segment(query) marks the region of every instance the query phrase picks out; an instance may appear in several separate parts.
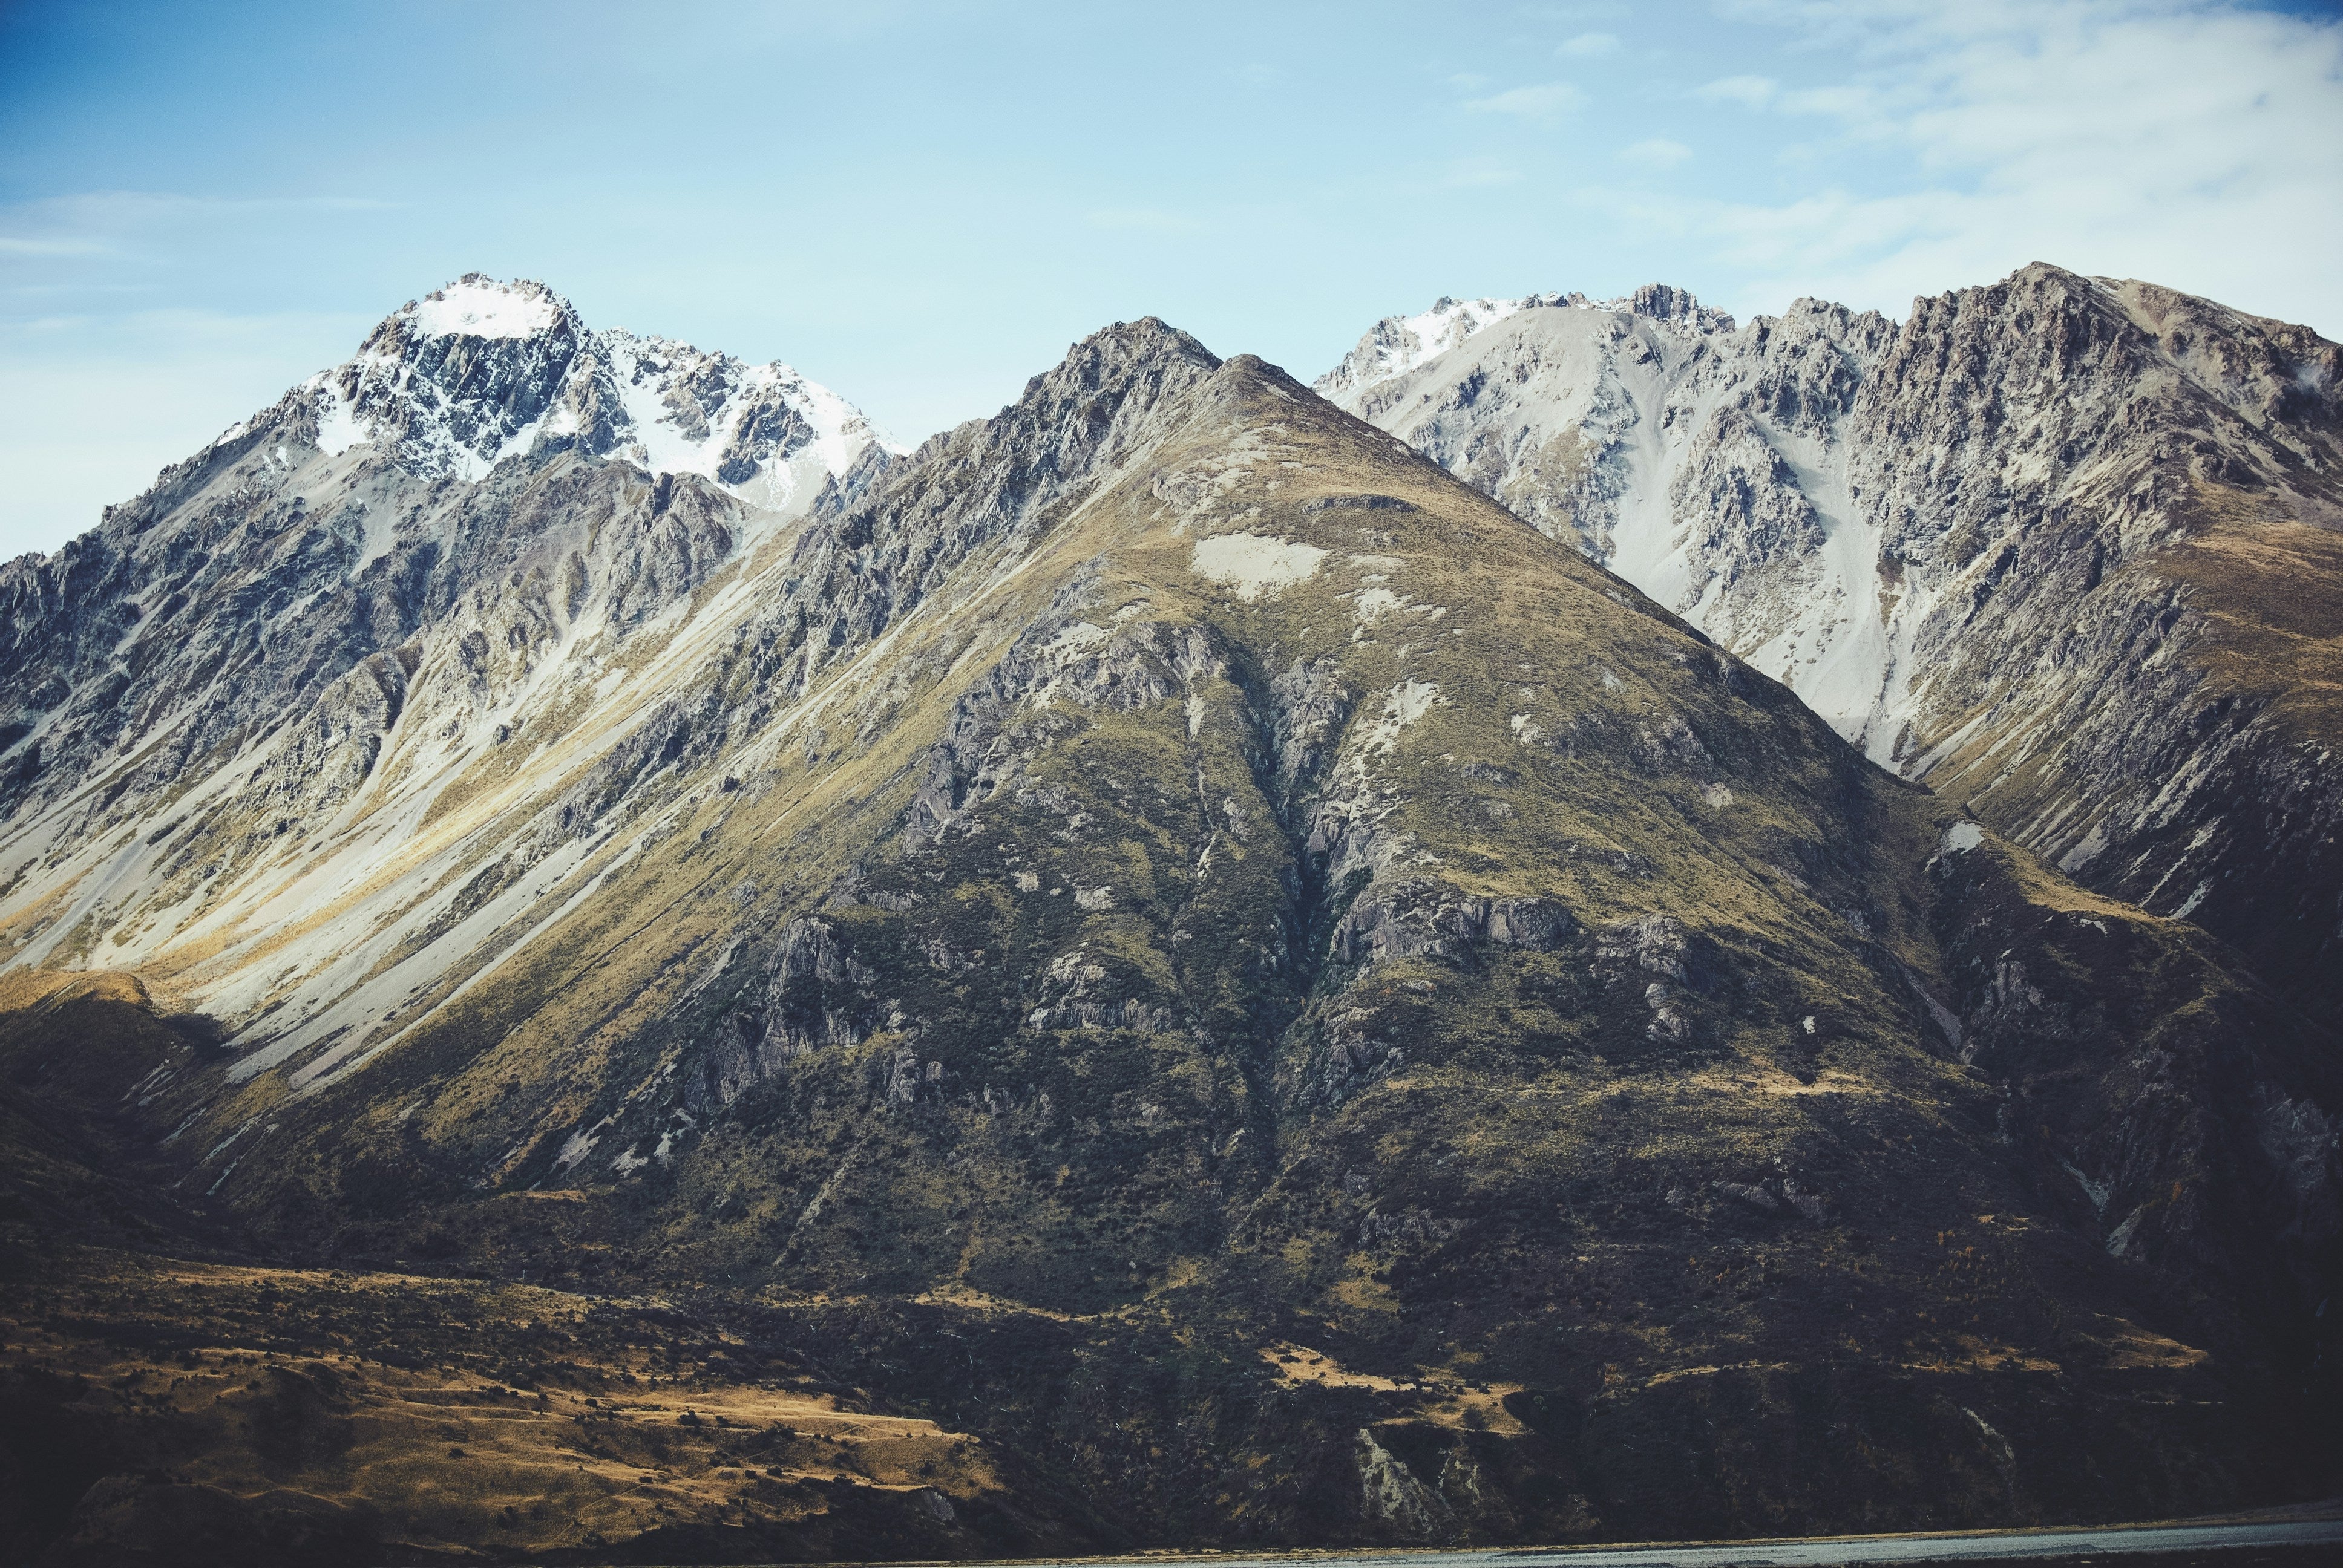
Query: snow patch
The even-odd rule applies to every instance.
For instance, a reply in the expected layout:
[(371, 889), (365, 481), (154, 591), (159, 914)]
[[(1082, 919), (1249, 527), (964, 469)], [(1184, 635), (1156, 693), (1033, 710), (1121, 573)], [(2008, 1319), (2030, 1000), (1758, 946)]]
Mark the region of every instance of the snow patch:
[(1960, 821), (1953, 824), (1945, 832), (1941, 846), (1942, 852), (1948, 854), (1963, 854), (1976, 849), (1983, 841), (1984, 830), (1980, 824), (1968, 821)]
[(353, 408), (336, 386), (327, 382), (320, 386), (317, 405), (317, 448), (327, 457), (338, 457), (354, 446), (371, 440), (373, 433), (359, 423)]
[(1404, 375), (1497, 322), (1527, 308), (1564, 304), (1565, 297), (1556, 295), (1509, 299), (1485, 297), (1462, 301), (1443, 296), (1428, 310), (1412, 316), (1389, 317), (1380, 323), (1336, 371), (1322, 378), (1318, 387), (1322, 393), (1331, 383), (1348, 392)]
[(431, 337), (461, 336), (494, 339), (529, 337), (551, 328), (557, 316), (550, 299), (492, 282), (466, 280), (449, 286), (415, 306), (412, 318), (418, 329)]
[(1251, 602), (1265, 594), (1271, 597), (1314, 575), (1328, 552), (1306, 543), (1246, 532), (1234, 532), (1199, 540), (1194, 547), (1191, 568), (1199, 576), (1233, 588), (1238, 598)]
[(2077, 1167), (2069, 1161), (2060, 1161), (2061, 1166), (2078, 1184), (2093, 1206), (2095, 1214), (2103, 1217), (2110, 1197), (2110, 1190), (2107, 1184), (2095, 1181)]

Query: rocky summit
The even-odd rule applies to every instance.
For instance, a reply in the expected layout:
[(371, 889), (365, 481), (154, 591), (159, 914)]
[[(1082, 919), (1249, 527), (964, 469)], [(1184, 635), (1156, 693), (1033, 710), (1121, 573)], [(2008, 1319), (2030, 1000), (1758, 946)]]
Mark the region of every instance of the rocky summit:
[[(566, 1562), (948, 1558), (1160, 1548), (1603, 1541), (2166, 1517), (2331, 1492), (2342, 1056), (2315, 986), (2216, 910), (2090, 875), (2170, 822), (2321, 822), (2323, 775), (2282, 790), (2316, 681), (2227, 630), (2246, 578), (2173, 578), (2174, 560), (2314, 548), (2333, 425), (2308, 336), (2223, 315), (2274, 359), (2143, 327), (2217, 307), (2036, 272), (1892, 324), (1822, 309), (1741, 329), (1677, 291), (1456, 305), (1381, 328), (1324, 390), (1149, 318), (1087, 337), (1005, 409), (900, 451), (794, 373), (586, 327), (548, 291), (472, 277), (387, 320), (360, 352), (6, 580), (0, 1070), (5, 1071), (0, 1537), (32, 1560), (406, 1561), (462, 1550)], [(1806, 683), (1805, 659), (1873, 636), (1995, 694), (1955, 745), (1916, 696), (1886, 745)], [(2094, 723), (2247, 771), (2173, 771), (2158, 824), (2086, 765)], [(2293, 455), (2275, 492), (2178, 457), (2149, 416), (2196, 398), (2214, 441)], [(1963, 658), (2021, 660), (2082, 717), (2031, 711)], [(1815, 588), (1895, 559), (1915, 620)], [(2116, 847), (2078, 860), (2012, 802), (2029, 790)], [(2144, 644), (2085, 633), (2154, 582), (2171, 585)], [(2089, 671), (2167, 697), (2126, 719), (2084, 703)], [(2329, 847), (2294, 849), (2286, 898), (2336, 897)], [(2018, 473), (2056, 501), (2055, 538), (2006, 498)], [(2276, 401), (2203, 403), (2217, 364)], [(1847, 508), (1895, 494), (1893, 552)], [(2084, 327), (2015, 324), (2054, 295)]]

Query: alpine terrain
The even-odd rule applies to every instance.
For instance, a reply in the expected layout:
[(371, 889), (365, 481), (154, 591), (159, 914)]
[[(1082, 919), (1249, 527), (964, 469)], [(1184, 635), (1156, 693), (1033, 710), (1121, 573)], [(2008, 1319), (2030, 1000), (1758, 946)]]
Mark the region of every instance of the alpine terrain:
[(2037, 264), (1996, 285), (1918, 301), (1903, 323), (1809, 299), (1743, 327), (1666, 285), (1600, 305), (1576, 295), (1438, 303), (1430, 313), (1383, 321), (1316, 387), (1614, 570), (1798, 694), (1874, 759), (1930, 787), (2090, 888), (2200, 925), (2232, 942), (2261, 976), (2331, 1025), (2343, 1016), (2343, 789), (2328, 759), (2342, 734), (2343, 349), (2311, 332), (2141, 282), (2088, 277)]
[[(2044, 273), (1889, 324), (1824, 310), (1736, 333), (1680, 295), (1462, 307), (1381, 329), (1324, 389), (1145, 319), (1086, 337), (1004, 409), (901, 450), (794, 373), (586, 327), (548, 290), (472, 276), (391, 316), (353, 358), (233, 430), (58, 554), (5, 568), (0, 1007), (0, 1541), (37, 1563), (929, 1559), (1138, 1549), (1617, 1540), (2171, 1516), (2331, 1492), (2342, 1060), (2311, 970), (2333, 922), (2332, 786), (2308, 759), (2320, 636), (2238, 595), (2327, 537), (2333, 347), (2171, 297)], [(2185, 901), (2115, 872), (2212, 813)], [(1825, 699), (1855, 641), (1948, 672)], [(2289, 969), (2278, 897), (2328, 911)], [(2154, 420), (2199, 410), (2202, 453)]]

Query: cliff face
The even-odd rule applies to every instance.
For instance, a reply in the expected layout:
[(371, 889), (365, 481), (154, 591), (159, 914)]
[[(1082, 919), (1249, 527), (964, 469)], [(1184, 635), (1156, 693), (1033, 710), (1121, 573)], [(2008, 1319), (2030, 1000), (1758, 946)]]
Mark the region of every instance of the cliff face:
[(2343, 523), (2336, 347), (2310, 332), (2155, 287), (2032, 266), (1995, 286), (1920, 301), (1903, 325), (1810, 301), (1735, 331), (1682, 311), (1533, 302), (1377, 380), (1348, 362), (1320, 387), (1558, 538), (1572, 541), (1791, 688), (1872, 758), (1930, 786), (2097, 889), (2207, 926), (2303, 1005), (2331, 1020), (2337, 1008), (2338, 790), (2320, 765), (2334, 731), (2336, 527)]

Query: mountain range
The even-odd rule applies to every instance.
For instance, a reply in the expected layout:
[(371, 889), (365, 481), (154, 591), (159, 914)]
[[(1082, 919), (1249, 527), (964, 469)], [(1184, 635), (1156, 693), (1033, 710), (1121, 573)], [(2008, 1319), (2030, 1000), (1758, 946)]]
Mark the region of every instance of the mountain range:
[(1621, 575), (1801, 697), (1875, 761), (1933, 789), (2089, 887), (2218, 933), (2299, 1004), (2331, 1025), (2337, 1019), (2343, 879), (2335, 845), (2343, 797), (2327, 760), (2338, 734), (2337, 528), (2343, 526), (2343, 350), (2310, 332), (2153, 286), (2033, 266), (1997, 285), (1918, 301), (1904, 323), (1809, 299), (1744, 327), (1664, 286), (1599, 307), (1578, 296), (1440, 303), (1428, 314), (1383, 321), (1316, 388)]
[(1742, 327), (1677, 289), (1471, 302), (1385, 321), (1314, 388), (1150, 318), (1093, 334), (999, 413), (902, 449), (796, 373), (587, 326), (548, 289), (470, 276), (391, 315), (347, 363), (293, 389), (60, 551), (0, 570), (0, 1049), (5, 1336), (0, 1538), (39, 1561), (403, 1561), (488, 1548), (567, 1562), (980, 1556), (1130, 1548), (1675, 1538), (2176, 1514), (2320, 1493), (2337, 1473), (2326, 1308), (2338, 1275), (2335, 789), (2327, 764), (2338, 349), (2312, 334), (2157, 289), (2037, 268), (1885, 318), (1810, 303)]

